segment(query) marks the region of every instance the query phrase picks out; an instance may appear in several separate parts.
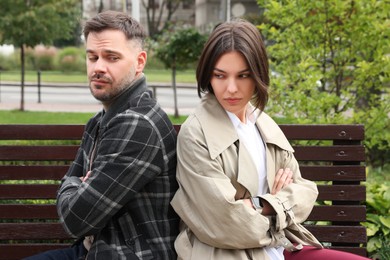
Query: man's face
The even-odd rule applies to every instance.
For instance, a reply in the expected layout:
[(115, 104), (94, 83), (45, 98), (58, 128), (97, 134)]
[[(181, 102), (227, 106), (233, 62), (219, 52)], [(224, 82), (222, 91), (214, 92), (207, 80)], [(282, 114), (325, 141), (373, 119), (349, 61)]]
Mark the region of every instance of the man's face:
[(87, 55), (86, 60), (88, 77), (90, 84), (90, 90), (92, 94), (96, 99), (101, 101), (106, 109), (107, 109), (113, 100), (128, 87), (132, 81), (142, 73), (146, 60), (146, 52), (143, 51), (136, 41), (126, 39), (124, 33), (118, 30), (106, 30), (96, 33), (90, 33), (87, 38), (86, 45), (86, 51)]

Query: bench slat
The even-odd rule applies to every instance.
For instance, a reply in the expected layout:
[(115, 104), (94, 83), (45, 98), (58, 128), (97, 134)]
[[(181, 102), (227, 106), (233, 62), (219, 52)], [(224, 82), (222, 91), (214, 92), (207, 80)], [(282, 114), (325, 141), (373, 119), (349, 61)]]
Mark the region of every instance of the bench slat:
[[(366, 220), (366, 211), (365, 206), (357, 205), (336, 205), (328, 206), (316, 205), (313, 209), (307, 220), (310, 221), (320, 221), (349, 222), (360, 222)], [(58, 219), (58, 217), (56, 209), (56, 205), (52, 204), (0, 204), (0, 219), (54, 219)]]
[(347, 243), (351, 244), (356, 243), (366, 243), (367, 241), (366, 235), (366, 231), (365, 227), (361, 226), (331, 226), (309, 225), (304, 225), (319, 241), (326, 242)]
[(366, 197), (366, 187), (362, 185), (318, 185), (319, 194), (318, 199), (319, 200), (345, 201), (365, 201)]
[(50, 146), (46, 145), (32, 146), (22, 146), (24, 145), (16, 146), (10, 146), (0, 146), (0, 161), (20, 161), (24, 160), (29, 161), (49, 161), (66, 160), (64, 161), (74, 160), (78, 147), (77, 145), (55, 145)]
[(15, 240), (50, 240), (55, 239), (66, 240), (71, 238), (64, 230), (61, 224), (57, 222), (51, 223), (0, 223), (0, 240), (8, 239)]
[(280, 125), (280, 127), (289, 140), (364, 140), (364, 125), (290, 125)]
[(365, 181), (366, 179), (365, 166), (361, 165), (354, 165), (350, 166), (340, 165), (313, 166), (302, 165), (300, 167), (301, 173), (304, 178), (309, 179), (313, 181)]
[[(58, 185), (54, 184), (2, 184), (0, 187), (0, 199), (56, 199), (56, 193), (58, 189)], [(346, 201), (364, 201), (366, 197), (366, 190), (365, 186), (361, 185), (318, 185), (319, 194), (318, 199), (319, 200)]]
[[(366, 181), (365, 166), (361, 165), (354, 165), (350, 166), (340, 165), (312, 166), (302, 165), (300, 167), (301, 173), (304, 178), (316, 181)], [(35, 165), (31, 166), (21, 165), (0, 166), (0, 180), (59, 180), (64, 176), (70, 165)]]
[(0, 199), (55, 199), (59, 185), (53, 184), (4, 184), (0, 186)]
[(39, 253), (51, 250), (65, 248), (69, 247), (71, 245), (68, 243), (64, 244), (58, 243), (41, 243), (37, 244), (31, 243), (25, 243), (23, 244), (0, 244), (0, 260), (19, 260), (29, 256), (35, 255)]
[(58, 220), (58, 215), (56, 209), (56, 205), (52, 204), (0, 204), (0, 219), (51, 219)]
[(35, 165), (31, 166), (21, 165), (10, 165), (8, 166), (0, 166), (0, 180), (61, 180), (67, 171), (70, 165)]
[[(0, 146), (0, 160), (6, 161), (17, 160), (17, 161), (24, 160), (48, 161), (57, 160), (73, 160), (78, 147), (77, 145), (46, 146), (41, 145), (39, 146), (25, 146), (22, 145), (18, 146)], [(360, 162), (365, 161), (365, 155), (364, 146), (342, 145), (336, 146), (312, 146), (308, 147), (302, 146), (294, 146), (295, 151), (295, 155), (298, 161), (343, 161)]]
[(345, 222), (361, 222), (366, 220), (366, 207), (362, 205), (333, 205), (329, 206), (325, 205), (318, 205), (314, 207), (307, 220), (312, 221), (322, 221)]
[(293, 146), (295, 152), (295, 156), (298, 161), (326, 161), (337, 162), (361, 162), (365, 161), (365, 149), (363, 145), (336, 145), (334, 146)]
[(0, 135), (2, 140), (81, 140), (84, 128), (84, 125), (30, 125), (1, 125), (0, 130)]

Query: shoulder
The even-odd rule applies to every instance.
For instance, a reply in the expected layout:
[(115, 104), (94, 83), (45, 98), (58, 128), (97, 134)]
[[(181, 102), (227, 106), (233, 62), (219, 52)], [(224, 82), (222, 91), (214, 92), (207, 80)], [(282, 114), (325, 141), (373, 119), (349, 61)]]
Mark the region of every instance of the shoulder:
[(258, 127), (265, 143), (270, 143), (275, 145), (287, 151), (292, 152), (294, 151), (291, 145), (283, 132), (279, 126), (269, 115), (264, 112), (262, 112), (258, 118), (256, 122), (256, 124)]

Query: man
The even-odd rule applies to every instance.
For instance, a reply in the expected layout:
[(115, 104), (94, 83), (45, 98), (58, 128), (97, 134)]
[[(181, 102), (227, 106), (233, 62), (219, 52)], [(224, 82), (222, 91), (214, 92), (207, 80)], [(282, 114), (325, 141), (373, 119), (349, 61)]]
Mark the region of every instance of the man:
[[(102, 102), (103, 110), (97, 114), (87, 123), (80, 148), (74, 161), (61, 183), (57, 197), (57, 210), (66, 232), (80, 239), (71, 249), (50, 251), (43, 254), (48, 257), (39, 259), (70, 259), (82, 257), (86, 254), (86, 259), (176, 259), (173, 243), (178, 233), (179, 220), (170, 205), (170, 201), (178, 187), (175, 178), (176, 156), (176, 133), (168, 117), (152, 97), (147, 87), (143, 71), (148, 56), (143, 49), (145, 32), (138, 22), (123, 13), (111, 11), (105, 11), (85, 23), (84, 34), (86, 40), (87, 70), (92, 95)], [(61, 255), (72, 255), (67, 258)]]

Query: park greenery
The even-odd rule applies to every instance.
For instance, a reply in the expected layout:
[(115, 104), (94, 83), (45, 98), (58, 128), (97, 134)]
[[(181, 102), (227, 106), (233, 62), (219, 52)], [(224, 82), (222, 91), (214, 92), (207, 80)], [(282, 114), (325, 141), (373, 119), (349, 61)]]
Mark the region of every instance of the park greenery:
[[(250, 17), (258, 26), (266, 42), (272, 74), (270, 90), (270, 99), (266, 112), (286, 123), (297, 124), (364, 124), (366, 133), (364, 145), (367, 151), (367, 220), (364, 224), (367, 228), (368, 243), (367, 248), (371, 255), (376, 253), (384, 259), (389, 256), (390, 230), (390, 57), (389, 37), (390, 33), (390, 6), (386, 0), (339, 0), (317, 1), (295, 0), (257, 0), (263, 11), (258, 17)], [(24, 65), (20, 60), (21, 53), (25, 51), (25, 67), (31, 71), (44, 71), (43, 75), (49, 75), (54, 71), (64, 73), (64, 80), (71, 80), (75, 74), (76, 82), (81, 78), (85, 82), (84, 49), (80, 46), (53, 47), (49, 44), (59, 37), (58, 30), (65, 36), (71, 35), (76, 29), (71, 16), (76, 14), (73, 9), (63, 7), (79, 1), (67, 0), (34, 1), (43, 5), (27, 11), (10, 0), (3, 0), (0, 12), (0, 43), (11, 43), (18, 47), (15, 56), (0, 56), (0, 67), (2, 79), (13, 76), (6, 72), (19, 69)], [(146, 68), (148, 81), (155, 82), (159, 80), (172, 82), (173, 86), (178, 82), (195, 82), (194, 71), (200, 48), (205, 39), (205, 35), (200, 34), (193, 28), (184, 28), (180, 25), (175, 27), (164, 26), (164, 30), (156, 29), (156, 34), (148, 42), (148, 63)], [(170, 117), (176, 123), (181, 123), (184, 118), (177, 119)], [(50, 114), (45, 116), (40, 115), (43, 120), (48, 120)], [(7, 111), (6, 113), (22, 113), (17, 111)], [(62, 20), (53, 13), (61, 14)], [(33, 112), (25, 112), (26, 117)], [(0, 118), (9, 118), (1, 114)], [(34, 72), (29, 77), (35, 78)], [(172, 74), (167, 73), (167, 67)], [(177, 76), (175, 70), (180, 70)]]
[(155, 48), (157, 58), (162, 61), (166, 68), (172, 69), (172, 85), (174, 97), (174, 116), (178, 118), (177, 93), (176, 78), (177, 70), (181, 70), (188, 69), (190, 65), (194, 64), (197, 60), (201, 53), (203, 46), (206, 41), (206, 37), (198, 32), (195, 28), (191, 27), (177, 30), (171, 28), (163, 33), (158, 40), (158, 43)]
[(25, 47), (33, 47), (39, 44), (44, 44), (48, 45), (52, 44), (55, 39), (66, 39), (71, 37), (74, 30), (78, 25), (80, 14), (79, 0), (50, 0), (28, 1), (22, 1), (4, 0), (1, 2), (0, 15), (0, 43), (12, 44), (20, 48), (21, 72), (21, 100), (20, 109), (24, 111), (24, 92), (25, 52)]
[[(341, 124), (345, 123), (364, 124), (366, 133), (365, 143), (369, 165), (381, 169), (390, 164), (390, 91), (390, 47), (389, 43), (390, 29), (390, 6), (387, 1), (347, 0), (314, 1), (294, 0), (258, 0), (259, 5), (264, 7), (263, 22), (259, 26), (268, 44), (269, 59), (273, 73), (269, 113), (283, 115), (287, 121), (292, 123), (329, 124)], [(369, 183), (367, 203), (369, 212), (366, 224), (368, 231), (368, 252), (378, 251), (383, 245), (381, 242), (385, 241), (389, 251), (390, 233), (390, 183), (388, 178), (376, 184)]]

